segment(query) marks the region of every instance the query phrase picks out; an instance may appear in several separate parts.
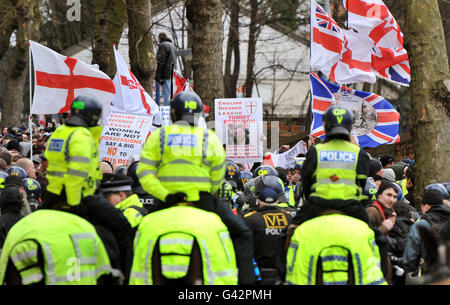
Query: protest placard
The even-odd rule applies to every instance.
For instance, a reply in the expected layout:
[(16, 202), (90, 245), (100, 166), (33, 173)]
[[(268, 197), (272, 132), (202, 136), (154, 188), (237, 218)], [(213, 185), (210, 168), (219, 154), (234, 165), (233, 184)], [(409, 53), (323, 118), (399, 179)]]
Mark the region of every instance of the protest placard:
[(242, 163), (247, 162), (260, 162), (263, 157), (263, 130), (262, 101), (260, 98), (238, 98), (234, 99), (215, 99), (215, 131), (222, 143), (226, 145), (226, 157), (236, 162)]
[(143, 116), (119, 113), (110, 113), (106, 123), (104, 126), (99, 145), (99, 154), (100, 160), (106, 160), (110, 162), (115, 166), (128, 165), (129, 160), (133, 155), (140, 154), (142, 147), (152, 129), (152, 116)]
[(162, 119), (162, 126), (167, 126), (171, 124), (170, 113), (170, 106), (160, 106), (160, 111)]

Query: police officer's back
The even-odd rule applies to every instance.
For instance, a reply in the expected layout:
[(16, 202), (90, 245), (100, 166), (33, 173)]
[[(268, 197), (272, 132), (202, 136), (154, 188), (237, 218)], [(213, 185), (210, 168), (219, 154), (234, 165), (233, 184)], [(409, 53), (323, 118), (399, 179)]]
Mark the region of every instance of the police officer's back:
[(200, 98), (193, 92), (181, 92), (174, 97), (171, 102), (171, 116), (174, 124), (155, 130), (144, 145), (142, 150), (137, 172), (141, 184), (145, 191), (159, 199), (162, 203), (153, 205), (148, 212), (157, 211), (177, 204), (186, 202), (199, 208), (218, 214), (228, 229), (237, 253), (237, 263), (239, 270), (239, 283), (244, 284), (254, 284), (255, 278), (252, 267), (252, 236), (250, 231), (242, 220), (237, 217), (226, 204), (213, 195), (218, 191), (224, 180), (225, 166), (225, 152), (219, 139), (215, 133), (205, 128), (198, 127), (199, 120), (203, 120), (203, 105)]
[(99, 164), (98, 143), (102, 129), (98, 124), (102, 111), (102, 105), (93, 97), (77, 96), (72, 103), (70, 111), (70, 117), (59, 127), (54, 131), (48, 141), (45, 157), (48, 161), (47, 176), (49, 183), (44, 194), (42, 209), (56, 209), (76, 214), (87, 219), (95, 226), (105, 228), (113, 234), (119, 245), (122, 260), (121, 267), (126, 276), (131, 264), (132, 233), (130, 224), (122, 213), (113, 206), (101, 195), (96, 195), (98, 181), (101, 180), (102, 175)]
[(287, 210), (277, 206), (279, 197), (283, 194), (283, 190), (278, 181), (278, 178), (274, 176), (261, 176), (256, 192), (257, 199), (256, 201), (257, 207), (252, 211), (243, 216), (245, 221), (253, 233), (254, 241), (254, 257), (261, 271), (261, 275), (262, 279), (261, 284), (266, 285), (275, 284), (279, 284), (284, 281), (286, 270), (285, 249), (284, 251), (285, 239), (285, 230), (292, 222), (292, 214)]
[(367, 222), (367, 214), (360, 201), (367, 177), (369, 168), (369, 155), (360, 147), (350, 143), (350, 134), (354, 118), (351, 112), (344, 107), (332, 106), (326, 112), (323, 117), (326, 136), (325, 142), (312, 147), (308, 151), (301, 171), (303, 191), (306, 201), (295, 220), (294, 224), (299, 224), (318, 215), (321, 211), (332, 209), (339, 210), (350, 216), (355, 217)]

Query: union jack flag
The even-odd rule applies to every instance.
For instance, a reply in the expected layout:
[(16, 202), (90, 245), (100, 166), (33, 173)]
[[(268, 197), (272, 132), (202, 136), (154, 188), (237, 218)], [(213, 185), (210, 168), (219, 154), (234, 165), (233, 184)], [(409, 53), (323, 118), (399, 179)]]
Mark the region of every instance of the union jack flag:
[(355, 90), (347, 87), (330, 83), (311, 72), (310, 77), (312, 96), (312, 110), (313, 118), (310, 130), (310, 134), (315, 137), (324, 138), (325, 134), (322, 121), (322, 117), (325, 112), (332, 105), (337, 103), (333, 94), (343, 91), (345, 95), (353, 94), (369, 103), (375, 110), (377, 117), (376, 126), (370, 130), (368, 129), (366, 134), (357, 136), (358, 143), (362, 147), (376, 147), (383, 144), (391, 144), (399, 142), (400, 138), (399, 133), (399, 123), (400, 115), (388, 101), (379, 95), (373, 93)]
[(340, 33), (340, 29), (339, 27), (333, 19), (319, 6), (317, 6), (315, 15), (319, 26), (327, 29), (332, 31)]

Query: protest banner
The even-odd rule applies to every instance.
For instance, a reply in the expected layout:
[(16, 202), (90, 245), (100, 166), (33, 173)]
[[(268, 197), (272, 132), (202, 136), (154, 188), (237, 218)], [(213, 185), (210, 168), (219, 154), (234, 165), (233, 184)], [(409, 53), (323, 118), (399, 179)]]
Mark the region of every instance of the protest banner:
[(226, 145), (226, 157), (238, 163), (251, 162), (260, 162), (263, 158), (263, 129), (262, 100), (259, 98), (238, 98), (234, 99), (215, 99), (215, 131), (222, 143)]
[(264, 164), (268, 164), (274, 167), (281, 167), (287, 169), (295, 167), (297, 156), (300, 154), (307, 154), (307, 147), (304, 141), (300, 140), (296, 145), (287, 151), (281, 154), (277, 153), (267, 153), (264, 157)]
[(170, 106), (160, 106), (160, 111), (162, 119), (162, 126), (167, 126), (171, 124), (170, 113)]
[(117, 113), (110, 113), (100, 138), (99, 147), (99, 156), (100, 160), (106, 160), (110, 162), (115, 166), (128, 165), (129, 160), (133, 155), (140, 154), (143, 145), (152, 129), (152, 116), (145, 116)]

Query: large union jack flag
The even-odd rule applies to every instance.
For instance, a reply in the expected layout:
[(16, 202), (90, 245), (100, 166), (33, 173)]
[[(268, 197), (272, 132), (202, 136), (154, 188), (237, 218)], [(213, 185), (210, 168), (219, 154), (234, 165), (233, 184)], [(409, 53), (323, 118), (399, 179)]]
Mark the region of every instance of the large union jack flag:
[(392, 144), (400, 141), (399, 131), (399, 123), (400, 115), (388, 101), (379, 95), (373, 93), (355, 90), (347, 87), (330, 83), (311, 72), (310, 78), (312, 97), (312, 109), (313, 119), (311, 125), (310, 134), (315, 137), (324, 138), (325, 134), (322, 121), (322, 117), (325, 112), (332, 105), (337, 103), (333, 95), (334, 93), (341, 92), (346, 95), (352, 94), (360, 98), (370, 104), (376, 112), (377, 118), (375, 127), (367, 130), (366, 134), (357, 136), (358, 143), (362, 147), (376, 147), (383, 144)]

